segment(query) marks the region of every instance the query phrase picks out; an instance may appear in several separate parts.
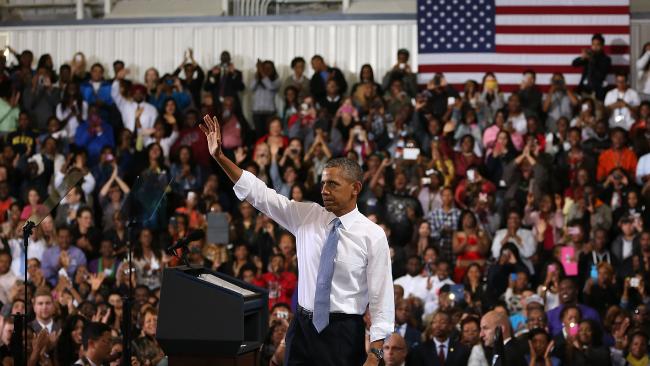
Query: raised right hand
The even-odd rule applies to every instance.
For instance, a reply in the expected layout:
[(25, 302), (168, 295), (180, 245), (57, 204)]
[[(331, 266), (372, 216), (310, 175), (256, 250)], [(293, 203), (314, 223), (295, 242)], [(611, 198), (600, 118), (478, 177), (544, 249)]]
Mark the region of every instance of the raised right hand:
[(219, 123), (217, 117), (210, 117), (207, 113), (204, 117), (204, 125), (199, 124), (199, 128), (203, 131), (206, 136), (207, 141), (210, 154), (216, 159), (217, 159), (223, 154), (221, 148), (221, 133)]

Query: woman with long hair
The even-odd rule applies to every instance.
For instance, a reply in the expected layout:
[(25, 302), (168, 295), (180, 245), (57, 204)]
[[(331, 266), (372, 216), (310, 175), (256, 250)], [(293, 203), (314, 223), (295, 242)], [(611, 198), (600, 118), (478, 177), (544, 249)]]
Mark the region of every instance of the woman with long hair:
[(454, 278), (455, 282), (460, 282), (464, 276), (465, 272), (469, 265), (475, 263), (480, 265), (484, 265), (486, 260), (486, 255), (489, 250), (490, 245), (488, 235), (479, 227), (475, 213), (464, 209), (460, 216), (457, 231), (454, 232), (452, 239), (452, 249), (457, 259), (454, 274)]
[(483, 271), (481, 266), (477, 263), (471, 263), (466, 269), (462, 283), (464, 287), (465, 301), (468, 307), (472, 309), (476, 312), (480, 313), (490, 305), (485, 285), (483, 281)]
[(164, 264), (162, 260), (162, 252), (158, 246), (158, 241), (154, 239), (153, 232), (149, 229), (145, 228), (140, 232), (138, 241), (134, 248), (133, 264), (136, 268), (137, 280), (137, 285), (144, 285), (152, 290), (160, 287), (161, 283), (161, 277)]
[(431, 247), (435, 245), (435, 243), (431, 236), (431, 227), (428, 221), (422, 218), (416, 225), (418, 231), (414, 231), (414, 235), (413, 238), (409, 244), (406, 249), (406, 256), (416, 255), (422, 258), (427, 247)]
[(176, 193), (182, 194), (188, 191), (198, 191), (202, 189), (204, 180), (204, 174), (200, 165), (196, 164), (191, 147), (184, 145), (179, 148), (176, 161), (171, 166), (171, 174), (174, 179), (174, 183), (173, 187)]
[(359, 74), (359, 81), (353, 85), (351, 90), (350, 95), (354, 95), (356, 91), (359, 86), (365, 83), (370, 83), (374, 88), (375, 94), (381, 96), (383, 93), (382, 88), (380, 84), (376, 82), (373, 69), (370, 64), (365, 64), (361, 66)]
[(82, 315), (72, 315), (67, 318), (56, 343), (55, 356), (58, 365), (71, 365), (82, 356), (83, 352), (82, 347), (82, 331), (87, 321)]
[(492, 72), (487, 72), (484, 76), (482, 80), (481, 94), (480, 95), (479, 101), (482, 106), (483, 116), (481, 116), (481, 120), (485, 120), (489, 126), (489, 124), (494, 121), (494, 117), (497, 111), (502, 109), (504, 106), (504, 98), (503, 93), (499, 91), (498, 83), (495, 74)]

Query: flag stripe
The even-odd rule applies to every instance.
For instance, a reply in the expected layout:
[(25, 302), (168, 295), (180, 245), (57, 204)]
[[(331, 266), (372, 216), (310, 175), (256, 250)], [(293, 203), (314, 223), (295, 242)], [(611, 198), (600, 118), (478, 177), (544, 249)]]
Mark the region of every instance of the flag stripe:
[(629, 14), (629, 6), (501, 6), (497, 5), (496, 12), (497, 15), (504, 15), (508, 14), (512, 15), (516, 14), (535, 15), (563, 15), (570, 14), (593, 15), (610, 14), (608, 15), (622, 14), (626, 15)]
[(468, 79), (480, 81), (487, 72), (494, 72), (502, 91), (510, 92), (518, 89), (522, 79), (522, 72), (530, 68), (537, 73), (537, 84), (546, 90), (554, 73), (559, 72), (564, 74), (567, 85), (574, 86), (580, 82), (583, 67), (571, 67), (572, 61), (591, 45), (591, 38), (594, 33), (604, 34), (605, 40), (604, 52), (611, 58), (612, 67), (606, 81), (611, 84), (614, 72), (629, 72), (630, 58), (630, 0), (461, 0), (450, 9), (452, 0), (418, 0), (418, 36), (420, 51), (418, 58), (419, 68), (418, 83), (425, 84), (438, 72), (443, 72), (448, 82), (459, 90)]
[(629, 0), (496, 0), (495, 2), (496, 6), (629, 6)]
[[(427, 54), (418, 54), (418, 61), (419, 65), (434, 64), (486, 64), (513, 65), (571, 65), (572, 61), (580, 54), (510, 54), (506, 55), (491, 53), (465, 53), (461, 54), (449, 53), (431, 53)], [(629, 55), (610, 55), (613, 65), (629, 65)]]
[(629, 26), (629, 15), (592, 15), (584, 17), (574, 13), (574, 15), (540, 15), (536, 16), (526, 15), (495, 15), (495, 25), (526, 25), (530, 26), (535, 25), (605, 25)]
[(580, 26), (568, 25), (541, 26), (539, 25), (533, 26), (519, 25), (496, 25), (496, 34), (583, 34), (591, 36), (596, 33), (602, 33), (606, 39), (609, 38), (609, 34), (629, 33), (629, 26), (609, 26), (587, 25)]
[[(453, 84), (462, 84), (471, 79), (480, 82), (484, 76), (484, 72), (444, 72), (446, 81)], [(522, 73), (500, 73), (494, 73), (499, 84), (520, 84), (522, 80)], [(563, 74), (568, 85), (577, 85), (582, 75), (579, 72)], [(543, 85), (549, 84), (553, 73), (536, 73), (536, 84)], [(433, 78), (435, 74), (433, 73), (418, 73), (418, 84), (425, 84)], [(614, 79), (614, 75), (609, 75), (607, 80), (611, 83)]]
[[(526, 65), (520, 64), (514, 65), (492, 64), (429, 64), (418, 67), (418, 72), (426, 73), (445, 72), (479, 72), (483, 73), (489, 71), (497, 73), (505, 73), (509, 72), (520, 73), (531, 69), (538, 73), (580, 73), (582, 69), (568, 65)], [(611, 70), (612, 73), (620, 72), (629, 72), (629, 66), (625, 65), (613, 66)]]
[[(521, 88), (520, 84), (499, 84), (499, 91), (503, 93), (512, 93), (517, 91)], [(451, 83), (450, 85), (456, 90), (462, 91), (464, 88), (464, 83)], [(544, 93), (548, 92), (551, 85), (548, 84), (544, 85), (537, 85), (540, 91)], [(573, 88), (577, 85), (570, 85), (570, 84), (566, 87)], [(421, 85), (422, 88), (426, 87), (426, 85)]]
[[(541, 54), (556, 53), (579, 55), (586, 46), (572, 45), (496, 45), (496, 53), (512, 53), (516, 54), (525, 53)], [(613, 45), (604, 47), (607, 54), (629, 54), (629, 46), (625, 45)]]
[[(497, 34), (495, 44), (498, 45), (567, 45), (577, 45), (581, 47), (588, 47), (591, 43), (592, 34), (581, 34), (561, 35), (555, 34), (551, 35), (547, 34), (534, 34)], [(629, 44), (629, 36), (626, 31), (625, 34), (613, 34), (608, 36), (606, 39), (615, 40), (616, 44)]]

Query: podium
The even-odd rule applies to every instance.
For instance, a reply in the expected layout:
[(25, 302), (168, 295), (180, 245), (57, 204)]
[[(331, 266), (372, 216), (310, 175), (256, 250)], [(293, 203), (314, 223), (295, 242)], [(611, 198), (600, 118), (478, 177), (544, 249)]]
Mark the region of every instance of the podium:
[(169, 360), (170, 365), (192, 365), (255, 366), (259, 364), (259, 352), (268, 330), (268, 292), (238, 279), (200, 267), (179, 266), (179, 267), (165, 269), (161, 288), (157, 329), (157, 339)]

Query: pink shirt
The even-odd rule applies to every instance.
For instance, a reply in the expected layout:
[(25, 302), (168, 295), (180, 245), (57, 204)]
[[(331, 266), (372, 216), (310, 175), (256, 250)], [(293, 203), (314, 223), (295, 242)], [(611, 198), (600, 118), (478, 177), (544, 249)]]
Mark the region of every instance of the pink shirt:
[(233, 149), (242, 146), (241, 127), (239, 122), (236, 117), (231, 117), (222, 127), (222, 140), (223, 148), (228, 149)]
[[(483, 140), (483, 145), (486, 150), (486, 157), (490, 154), (495, 145), (498, 134), (502, 130), (495, 124), (485, 129), (482, 140)], [(516, 132), (510, 133), (510, 136), (513, 144), (517, 150), (521, 151), (523, 147), (524, 141), (522, 136)]]

